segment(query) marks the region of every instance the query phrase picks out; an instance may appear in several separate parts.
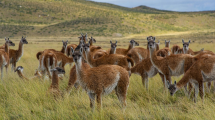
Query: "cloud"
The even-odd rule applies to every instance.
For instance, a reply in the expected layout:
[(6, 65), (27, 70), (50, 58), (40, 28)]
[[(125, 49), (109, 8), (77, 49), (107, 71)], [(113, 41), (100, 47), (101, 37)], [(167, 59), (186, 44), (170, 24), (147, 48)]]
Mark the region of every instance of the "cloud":
[(211, 10), (215, 10), (215, 0), (92, 0), (94, 1), (101, 2), (105, 2), (114, 4), (126, 7), (131, 7), (129, 8), (135, 7), (141, 5), (145, 5), (150, 7), (164, 10), (181, 11), (200, 11)]

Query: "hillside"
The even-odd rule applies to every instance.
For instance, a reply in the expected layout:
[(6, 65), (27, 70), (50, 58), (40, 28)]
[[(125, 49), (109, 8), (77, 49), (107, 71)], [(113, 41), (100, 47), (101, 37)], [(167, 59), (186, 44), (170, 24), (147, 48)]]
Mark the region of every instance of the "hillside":
[(147, 7), (148, 6), (140, 6), (136, 8), (128, 8), (106, 3), (99, 3), (90, 1), (80, 0), (26, 0), (22, 1), (12, 0), (0, 0), (0, 11), (2, 11), (0, 17), (0, 37), (11, 36), (9, 37), (16, 36), (24, 35), (33, 36), (73, 36), (78, 35), (82, 32), (85, 33), (89, 33), (95, 36), (112, 36), (116, 33), (120, 33), (124, 36), (131, 34), (150, 34), (186, 31), (213, 29), (215, 28), (215, 12), (211, 11), (205, 12), (183, 13), (159, 10)]

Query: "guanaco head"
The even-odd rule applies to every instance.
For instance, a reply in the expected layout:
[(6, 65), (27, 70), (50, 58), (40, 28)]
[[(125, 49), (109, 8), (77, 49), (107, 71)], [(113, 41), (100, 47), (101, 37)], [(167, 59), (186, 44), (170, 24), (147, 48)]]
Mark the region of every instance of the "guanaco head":
[(63, 45), (63, 47), (66, 48), (68, 43), (68, 39), (67, 41), (63, 41), (62, 39)]
[(83, 48), (85, 52), (89, 51), (90, 43), (85, 43), (83, 46)]
[(149, 36), (148, 35), (147, 40), (155, 40), (155, 37), (151, 36)]
[(10, 46), (15, 46), (15, 45), (10, 39), (9, 41), (9, 36), (7, 40), (5, 36), (5, 40), (6, 44), (8, 44)]
[(79, 44), (75, 49), (75, 51), (79, 51), (82, 46), (84, 45), (84, 41), (83, 38), (82, 38), (79, 43)]
[(15, 70), (15, 72), (18, 71), (22, 72), (24, 69), (22, 66), (18, 66)]
[(95, 43), (96, 43), (96, 41), (91, 35), (91, 38), (89, 38), (89, 42), (90, 44)]
[(58, 74), (65, 74), (65, 70), (61, 69), (63, 68), (57, 67), (55, 68), (50, 70), (50, 72), (56, 72)]
[(184, 54), (186, 54), (186, 53), (189, 49), (190, 39), (188, 42), (184, 42), (184, 40), (182, 38), (183, 48)]
[(139, 42), (138, 44), (135, 40), (131, 39), (133, 40), (130, 40), (130, 44), (133, 46), (139, 46)]
[(27, 40), (25, 39), (27, 38), (22, 36), (21, 41), (23, 44), (28, 44)]
[(81, 39), (80, 40), (80, 42), (83, 38), (85, 44), (87, 41), (87, 32), (84, 36), (81, 32), (81, 36), (77, 38)]
[(149, 49), (156, 49), (157, 48), (157, 44), (154, 39), (150, 39), (149, 41), (148, 39), (148, 45)]
[(75, 63), (80, 62), (81, 62), (82, 54), (83, 50), (82, 46), (79, 51), (75, 51), (71, 46), (71, 51), (73, 59), (74, 62), (75, 60)]
[(169, 48), (170, 46), (170, 39), (169, 41), (165, 40), (165, 47)]
[(113, 44), (111, 40), (110, 42), (111, 46), (111, 49), (115, 49), (117, 46), (117, 41), (114, 43)]
[(173, 96), (177, 90), (176, 83), (176, 81), (174, 81), (174, 84), (170, 84), (168, 80), (167, 82), (167, 86), (169, 90), (171, 96)]

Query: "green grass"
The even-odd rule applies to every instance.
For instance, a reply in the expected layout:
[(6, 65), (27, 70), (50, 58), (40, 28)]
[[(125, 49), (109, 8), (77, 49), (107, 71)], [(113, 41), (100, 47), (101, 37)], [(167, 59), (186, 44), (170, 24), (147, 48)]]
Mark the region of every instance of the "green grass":
[[(128, 8), (110, 4), (104, 3), (100, 3), (82, 0), (62, 0), (58, 1), (54, 0), (45, 0), (47, 1), (39, 0), (10, 0), (4, 1), (0, 0), (0, 10), (5, 12), (0, 13), (0, 37), (9, 36), (13, 36), (26, 34), (30, 36), (71, 36), (78, 35), (82, 32), (86, 33), (90, 33), (96, 36), (102, 36), (109, 37), (114, 35), (114, 33), (119, 33), (124, 35), (122, 36), (127, 36), (131, 34), (140, 34), (163, 33), (172, 32), (191, 31), (213, 29), (214, 31), (215, 25), (214, 17), (215, 13), (214, 11), (200, 12), (191, 12), (187, 13), (183, 12), (175, 12), (160, 10), (155, 9), (144, 6), (140, 6), (135, 8)], [(34, 29), (28, 29), (28, 27), (32, 28)], [(23, 29), (19, 29), (20, 26)]]
[[(205, 99), (203, 104), (199, 96), (198, 98), (198, 102), (194, 103), (192, 99), (188, 99), (185, 95), (183, 90), (178, 91), (174, 96), (170, 96), (168, 92), (165, 92), (159, 75), (149, 79), (149, 92), (144, 88), (141, 81), (141, 77), (137, 75), (132, 75), (130, 78), (130, 82), (127, 94), (127, 106), (124, 113), (122, 112), (120, 104), (114, 92), (103, 97), (101, 113), (96, 110), (92, 112), (89, 105), (89, 98), (85, 91), (73, 88), (70, 95), (56, 101), (51, 95), (47, 94), (47, 91), (50, 85), (50, 81), (32, 80), (28, 82), (21, 80), (16, 73), (12, 73), (9, 69), (8, 74), (4, 73), (4, 82), (0, 82), (0, 112), (1, 114), (0, 119), (196, 119), (213, 119), (215, 116), (213, 112), (215, 109), (215, 94), (206, 92)], [(24, 74), (29, 78), (33, 76), (34, 72), (38, 67), (38, 62), (35, 55), (37, 51), (41, 51), (45, 48), (53, 48), (60, 50), (62, 46), (61, 40), (69, 39), (69, 43), (78, 43), (77, 38), (61, 37), (56, 38), (54, 37), (30, 37), (27, 39), (30, 44), (24, 45), (24, 54), (20, 61), (16, 64), (24, 67)], [(156, 39), (161, 39), (161, 49), (164, 45), (164, 41), (163, 38), (171, 39), (171, 46), (176, 43), (181, 46), (181, 37), (186, 37), (191, 39), (198, 38), (195, 42), (190, 44), (190, 48), (194, 50), (198, 50), (203, 47), (207, 50), (215, 51), (213, 45), (206, 40), (200, 44), (202, 38), (208, 38), (209, 42), (214, 37), (214, 33), (197, 33), (199, 34), (171, 36), (157, 36)], [(60, 90), (63, 91), (66, 89), (68, 81), (70, 66), (66, 65), (66, 73), (63, 81), (60, 81)], [(106, 49), (110, 48), (109, 39), (111, 38), (103, 38), (96, 38), (98, 42), (94, 45), (99, 45)], [(127, 47), (130, 38), (118, 38), (119, 42), (118, 47)], [(10, 39), (15, 42), (16, 46), (10, 49), (17, 49), (20, 38)], [(145, 48), (145, 37), (138, 40), (140, 42), (140, 46)], [(180, 80), (181, 77), (172, 77), (173, 80)]]

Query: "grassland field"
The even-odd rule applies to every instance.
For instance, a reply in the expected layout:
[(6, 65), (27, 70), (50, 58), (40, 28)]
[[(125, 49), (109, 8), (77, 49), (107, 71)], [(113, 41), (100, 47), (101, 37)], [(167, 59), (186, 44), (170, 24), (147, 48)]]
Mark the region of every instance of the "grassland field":
[[(24, 45), (24, 53), (17, 66), (24, 66), (24, 75), (29, 78), (32, 77), (39, 64), (35, 54), (39, 51), (50, 48), (58, 50), (62, 48), (62, 40), (68, 40), (70, 44), (74, 43), (78, 44), (78, 38), (81, 33), (88, 33), (88, 37), (93, 36), (97, 41), (95, 44), (106, 50), (110, 48), (110, 40), (119, 42), (117, 47), (123, 48), (127, 48), (130, 40), (133, 39), (139, 43), (141, 47), (146, 48), (146, 37), (151, 35), (156, 36), (156, 41), (161, 40), (160, 48), (164, 48), (164, 40), (171, 40), (171, 46), (175, 44), (182, 46), (182, 38), (186, 41), (191, 40), (190, 48), (194, 51), (198, 51), (202, 48), (215, 52), (214, 42), (215, 42), (215, 11), (191, 12), (179, 12), (160, 10), (155, 9), (144, 6), (140, 6), (135, 8), (127, 8), (105, 3), (99, 3), (86, 0), (0, 0), (0, 45), (4, 44), (4, 37), (9, 37), (16, 45), (10, 49), (17, 49), (22, 35), (27, 36), (28, 45)], [(197, 103), (193, 103), (193, 96), (189, 100), (185, 95), (183, 89), (177, 92), (174, 96), (170, 96), (168, 92), (165, 92), (159, 75), (149, 79), (149, 89), (148, 91), (143, 87), (141, 77), (137, 75), (132, 74), (127, 94), (127, 106), (123, 114), (120, 104), (114, 92), (102, 98), (102, 107), (101, 111), (91, 111), (89, 98), (85, 91), (73, 88), (71, 94), (61, 99), (55, 100), (51, 95), (47, 95), (47, 90), (50, 85), (50, 81), (37, 80), (25, 81), (19, 78), (17, 74), (8, 69), (8, 73), (4, 72), (3, 82), (0, 82), (0, 119), (23, 119), (27, 120), (32, 119), (96, 119), (102, 120), (129, 119), (160, 119), (165, 120), (170, 119), (211, 120), (215, 118), (215, 96), (213, 87), (210, 93), (205, 90), (205, 99), (203, 104), (199, 96)], [(60, 90), (65, 91), (68, 83), (69, 73), (71, 66), (67, 65), (65, 77), (60, 83)], [(179, 81), (181, 77), (172, 77), (173, 80)]]
[[(203, 104), (199, 96), (198, 98), (198, 102), (194, 104), (192, 96), (189, 100), (185, 95), (183, 89), (177, 92), (174, 96), (170, 96), (169, 93), (163, 90), (163, 85), (159, 76), (159, 75), (149, 79), (149, 89), (148, 91), (143, 87), (140, 76), (133, 74), (130, 78), (130, 82), (127, 94), (127, 105), (124, 115), (122, 112), (120, 104), (114, 92), (102, 97), (102, 109), (100, 113), (96, 110), (92, 113), (89, 103), (89, 98), (85, 91), (73, 88), (71, 94), (63, 98), (56, 101), (51, 95), (47, 95), (47, 90), (50, 85), (50, 81), (37, 80), (25, 81), (19, 78), (17, 74), (9, 70), (8, 73), (4, 73), (4, 82), (0, 82), (0, 119), (102, 119), (175, 119), (214, 119), (215, 115), (213, 111), (215, 110), (215, 95), (213, 92), (209, 93), (205, 92), (205, 99)], [(24, 54), (20, 61), (16, 65), (24, 67), (24, 73), (28, 78), (32, 77), (35, 71), (38, 67), (39, 62), (36, 58), (36, 53), (46, 48), (52, 48), (60, 50), (62, 46), (62, 40), (69, 40), (69, 43), (78, 43), (77, 37), (27, 37), (29, 44), (24, 45)], [(174, 44), (178, 44), (182, 46), (181, 39), (184, 38), (186, 42), (190, 38), (192, 42), (189, 47), (194, 50), (199, 50), (204, 47), (207, 50), (215, 51), (214, 44), (214, 32), (210, 33), (199, 33), (179, 35), (157, 36), (156, 39), (161, 41), (160, 49), (164, 47), (164, 39), (171, 40), (171, 46)], [(94, 36), (97, 41), (94, 45), (98, 45), (107, 50), (110, 46), (109, 40), (118, 40), (118, 47), (127, 48), (130, 38), (114, 38), (98, 37)], [(69, 74), (70, 66), (66, 65), (66, 73), (64, 79), (60, 83), (60, 90), (64, 91), (67, 86)], [(131, 38), (137, 40), (140, 44), (140, 46), (146, 48), (146, 36), (140, 37), (142, 38), (136, 37)], [(17, 49), (20, 38), (11, 38), (11, 40), (15, 42), (16, 46), (10, 48), (13, 49)], [(179, 77), (172, 77), (173, 80), (180, 80), (181, 76)]]

